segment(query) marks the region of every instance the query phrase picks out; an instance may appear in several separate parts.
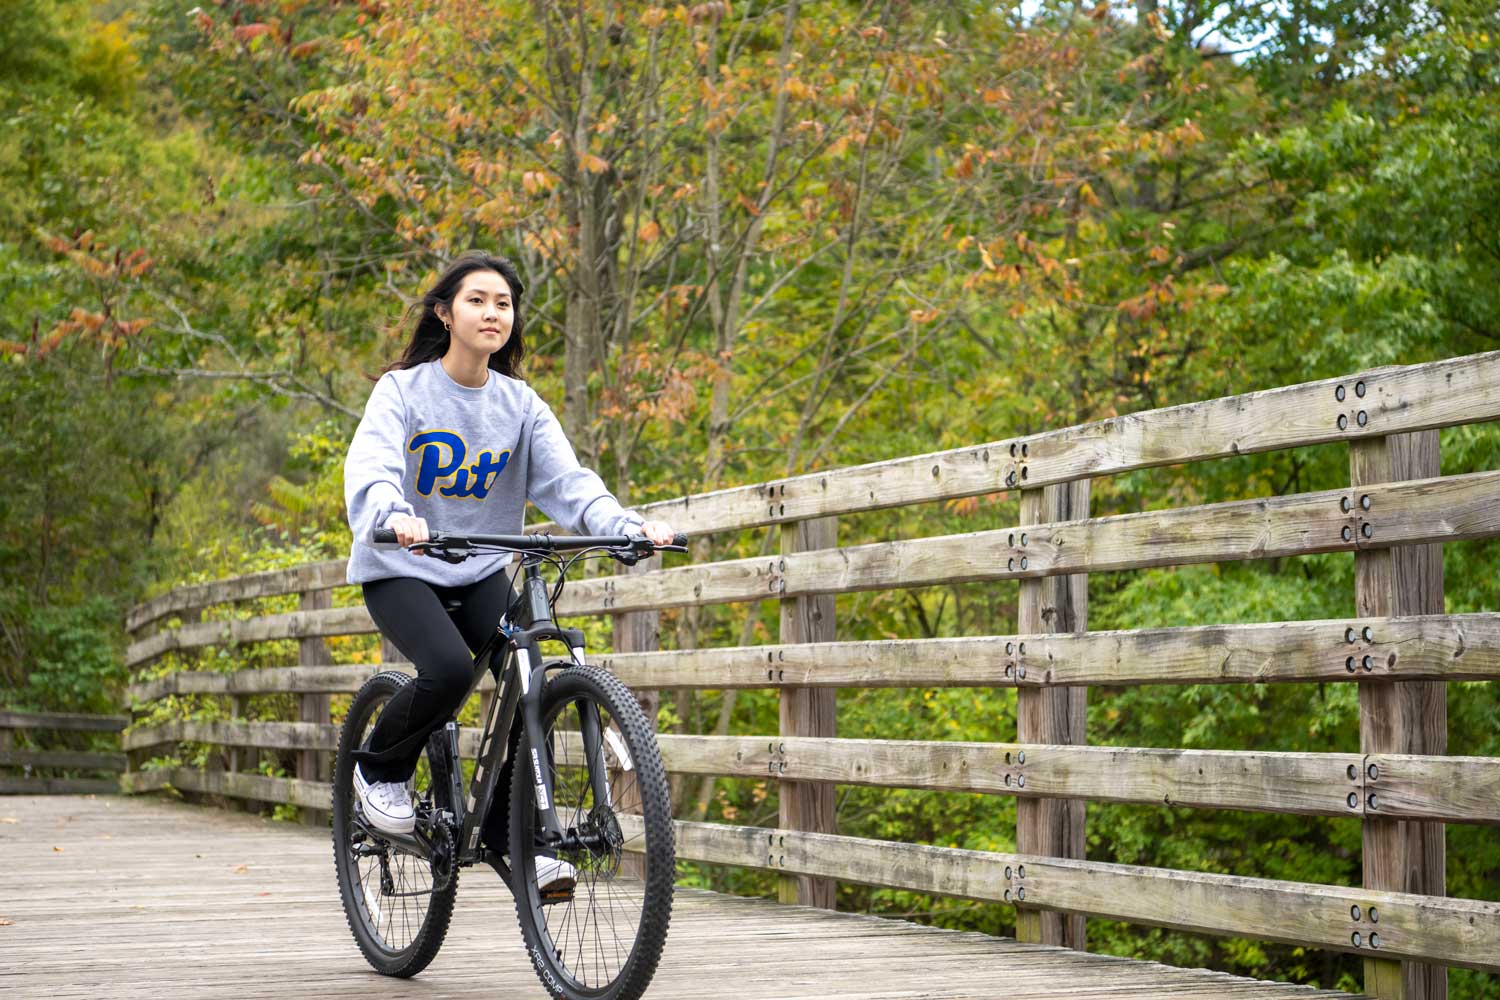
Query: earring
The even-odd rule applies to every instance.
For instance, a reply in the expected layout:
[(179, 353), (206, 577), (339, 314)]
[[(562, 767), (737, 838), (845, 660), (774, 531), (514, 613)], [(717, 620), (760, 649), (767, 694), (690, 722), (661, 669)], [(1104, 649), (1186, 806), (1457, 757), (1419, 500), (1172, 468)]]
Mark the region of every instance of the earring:
[(445, 330), (451, 337), (451, 325), (449, 321), (443, 320), (442, 322), (445, 328)]

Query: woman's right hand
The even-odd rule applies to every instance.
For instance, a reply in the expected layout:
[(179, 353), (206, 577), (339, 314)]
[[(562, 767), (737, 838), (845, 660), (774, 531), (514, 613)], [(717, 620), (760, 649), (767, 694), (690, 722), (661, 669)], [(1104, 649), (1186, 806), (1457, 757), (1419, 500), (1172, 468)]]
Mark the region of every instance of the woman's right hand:
[(398, 543), (404, 547), (419, 542), (424, 542), (430, 540), (430, 535), (427, 523), (424, 518), (405, 515), (398, 515), (391, 518), (386, 522), (385, 527), (392, 530), (396, 533)]

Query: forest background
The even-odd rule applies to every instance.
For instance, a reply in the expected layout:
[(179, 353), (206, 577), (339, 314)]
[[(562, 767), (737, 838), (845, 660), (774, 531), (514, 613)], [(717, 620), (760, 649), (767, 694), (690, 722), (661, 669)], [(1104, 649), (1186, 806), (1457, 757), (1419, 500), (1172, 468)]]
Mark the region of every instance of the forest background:
[[(498, 0), (110, 0), (0, 0), (0, 538), (0, 703), (39, 710), (119, 710), (125, 609), (177, 584), (346, 555), (341, 459), (376, 372), (399, 351), (401, 313), (449, 255), (477, 244), (512, 256), (528, 285), (530, 379), (558, 410), (580, 455), (629, 503), (986, 441), (1171, 404), (1500, 347), (1500, 18), (1492, 0), (1136, 0), (1132, 3), (817, 2), (664, 4)], [(1349, 752), (1359, 747), (1354, 686), (1094, 689), (1088, 736), (1096, 744)], [(1308, 881), (1358, 884), (1360, 832), (1356, 821), (1091, 805), (1090, 858)], [(1091, 577), (1091, 628), (1342, 617), (1353, 606), (1351, 557), (1331, 556)], [(1347, 450), (1332, 446), (1117, 477), (1094, 484), (1097, 515), (1346, 485)], [(994, 850), (1013, 849), (1014, 802), (978, 796), (844, 789), (839, 828), (850, 834)], [(1094, 949), (1334, 987), (1358, 987), (1354, 960), (1299, 948), (1090, 922)], [(1013, 739), (1013, 692), (843, 692), (840, 735), (917, 739)], [(841, 597), (839, 638), (992, 634), (1014, 629), (1014, 584)], [(1018, 498), (1001, 495), (841, 519), (844, 543), (1014, 524)], [(846, 885), (839, 906), (1001, 934), (1013, 929), (1006, 909)], [(662, 728), (746, 734), (776, 728), (771, 695), (703, 692), (663, 706)], [(773, 636), (775, 608), (739, 607), (664, 616), (665, 644), (733, 644)], [(775, 818), (775, 787), (723, 780), (678, 786), (678, 814), (761, 824)], [(1500, 755), (1500, 696), (1491, 684), (1450, 684), (1450, 753)], [(1449, 893), (1500, 900), (1500, 844), (1490, 830), (1449, 828)], [(1492, 543), (1445, 549), (1449, 612), (1500, 608)], [(1500, 468), (1500, 435), (1483, 426), (1443, 432), (1444, 473)], [(772, 889), (755, 873), (687, 867), (684, 880), (747, 893)], [(755, 554), (774, 541), (764, 533), (697, 542), (701, 559)], [(1500, 997), (1496, 978), (1455, 971), (1453, 996)], [(192, 715), (215, 710), (185, 699), (161, 710)]]

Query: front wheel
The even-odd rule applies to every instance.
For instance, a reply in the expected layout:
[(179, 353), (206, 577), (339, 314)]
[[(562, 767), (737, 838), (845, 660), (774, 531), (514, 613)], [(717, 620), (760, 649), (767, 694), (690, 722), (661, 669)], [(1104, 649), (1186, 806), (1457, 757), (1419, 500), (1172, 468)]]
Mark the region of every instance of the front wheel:
[[(541, 703), (544, 746), (534, 750), (523, 736), (512, 778), (509, 830), (514, 890), (520, 925), (534, 968), (551, 995), (576, 1000), (634, 1000), (642, 995), (654, 974), (664, 945), (672, 906), (675, 862), (669, 789), (653, 730), (632, 694), (616, 677), (596, 667), (563, 668), (548, 684)], [(535, 780), (538, 767), (549, 774), (559, 823), (574, 836), (575, 845), (552, 851), (542, 844)], [(561, 899), (544, 899), (537, 886), (536, 870), (538, 857), (554, 856), (576, 868), (576, 887)]]

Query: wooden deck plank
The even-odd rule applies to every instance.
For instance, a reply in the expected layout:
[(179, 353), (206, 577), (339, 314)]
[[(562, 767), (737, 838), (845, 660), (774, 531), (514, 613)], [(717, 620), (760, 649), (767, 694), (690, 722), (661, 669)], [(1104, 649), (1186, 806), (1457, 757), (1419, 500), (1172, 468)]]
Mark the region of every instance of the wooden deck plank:
[[(28, 796), (0, 801), (0, 852), (7, 860), (7, 893), (1, 897), (0, 995), (65, 1000), (103, 996), (157, 1000), (162, 996), (259, 998), (322, 997), (436, 998), (503, 995), (542, 996), (522, 948), (509, 895), (488, 871), (465, 871), (452, 927), (438, 960), (414, 981), (385, 980), (368, 969), (349, 936), (337, 898), (327, 832), (160, 799)], [(935, 930), (907, 923), (679, 889), (667, 951), (648, 998), (695, 997), (730, 981), (742, 1000), (966, 1000), (999, 996), (1080, 1000), (1183, 1000), (1344, 997), (1333, 993), (1019, 943), (974, 933)]]

